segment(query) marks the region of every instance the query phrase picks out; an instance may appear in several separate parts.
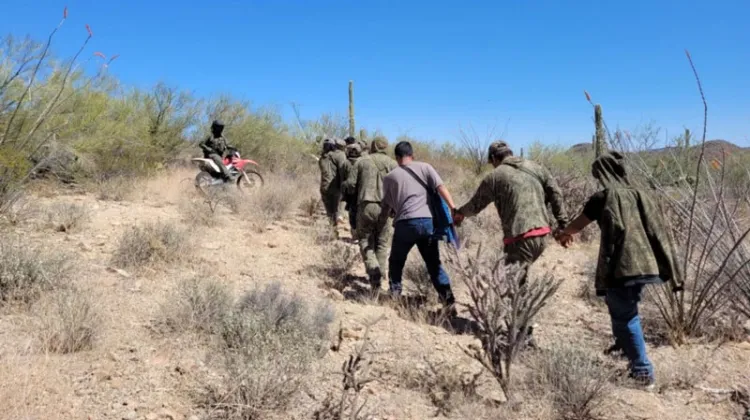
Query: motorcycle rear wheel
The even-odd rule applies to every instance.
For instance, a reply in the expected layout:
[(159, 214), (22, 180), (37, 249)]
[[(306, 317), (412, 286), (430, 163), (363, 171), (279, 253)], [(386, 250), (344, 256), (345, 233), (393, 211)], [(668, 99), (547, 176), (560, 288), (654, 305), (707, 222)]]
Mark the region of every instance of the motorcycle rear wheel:
[(199, 171), (195, 178), (195, 187), (200, 191), (207, 194), (208, 188), (214, 183), (214, 178), (208, 173), (204, 171)]

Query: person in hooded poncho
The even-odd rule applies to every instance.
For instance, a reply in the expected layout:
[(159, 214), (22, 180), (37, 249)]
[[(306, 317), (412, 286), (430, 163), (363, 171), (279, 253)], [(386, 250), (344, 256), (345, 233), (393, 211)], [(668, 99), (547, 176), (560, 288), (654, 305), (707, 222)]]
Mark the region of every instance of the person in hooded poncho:
[(610, 313), (613, 334), (617, 346), (621, 347), (629, 361), (630, 377), (651, 390), (655, 383), (654, 368), (648, 357), (638, 310), (642, 289), (645, 285), (669, 282), (674, 292), (682, 290), (682, 276), (668, 227), (654, 199), (648, 191), (633, 186), (627, 177), (624, 156), (617, 152), (608, 152), (597, 158), (592, 166), (592, 174), (604, 188), (589, 198), (581, 214), (557, 235), (557, 240), (567, 248), (572, 241), (572, 237), (595, 220), (601, 231), (599, 254), (595, 278), (596, 295), (604, 296)]

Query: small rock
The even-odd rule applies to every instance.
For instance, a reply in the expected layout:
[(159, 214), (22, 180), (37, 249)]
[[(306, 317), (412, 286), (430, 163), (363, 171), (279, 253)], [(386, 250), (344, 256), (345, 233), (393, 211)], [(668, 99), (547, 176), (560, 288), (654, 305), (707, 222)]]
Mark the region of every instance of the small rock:
[(111, 272), (116, 273), (126, 278), (128, 278), (132, 276), (127, 272), (121, 269), (112, 267), (109, 267), (108, 266), (107, 271)]
[(165, 408), (159, 411), (159, 419), (172, 420), (178, 420), (178, 415), (174, 412), (168, 409)]
[(122, 420), (137, 420), (138, 416), (136, 412), (135, 411), (131, 411), (122, 416)]
[(267, 243), (267, 247), (273, 249), (277, 248), (278, 246), (277, 244), (273, 243)]
[(344, 338), (348, 338), (356, 340), (359, 340), (363, 338), (363, 333), (361, 332), (351, 330), (353, 329), (346, 328), (342, 328), (341, 335)]
[(79, 242), (79, 247), (82, 251), (87, 252), (92, 251), (92, 247), (87, 244), (83, 242)]

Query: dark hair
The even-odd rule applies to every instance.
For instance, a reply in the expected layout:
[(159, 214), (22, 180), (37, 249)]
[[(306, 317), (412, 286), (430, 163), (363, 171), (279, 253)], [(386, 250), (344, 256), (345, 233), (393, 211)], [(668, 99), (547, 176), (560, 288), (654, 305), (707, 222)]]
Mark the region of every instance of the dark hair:
[(344, 140), (347, 145), (354, 144), (356, 142), (356, 138), (351, 136), (349, 136), (344, 139), (346, 140)]
[(394, 153), (397, 158), (412, 157), (413, 155), (413, 149), (411, 144), (407, 141), (401, 141), (395, 146)]

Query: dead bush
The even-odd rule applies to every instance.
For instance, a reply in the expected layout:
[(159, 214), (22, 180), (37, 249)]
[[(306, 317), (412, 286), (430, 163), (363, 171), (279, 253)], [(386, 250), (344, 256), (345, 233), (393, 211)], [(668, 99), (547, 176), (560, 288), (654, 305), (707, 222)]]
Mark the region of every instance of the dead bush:
[(74, 203), (58, 203), (47, 209), (47, 224), (53, 229), (58, 232), (70, 232), (81, 229), (84, 225), (90, 221), (90, 211), (85, 205)]
[(323, 249), (322, 264), (322, 270), (332, 284), (337, 285), (342, 284), (360, 258), (358, 250), (354, 246), (341, 242), (337, 241), (329, 244)]
[(265, 288), (247, 293), (238, 303), (224, 323), (222, 331), (222, 344), (221, 351), (225, 364), (225, 385), (222, 390), (213, 390), (210, 402), (215, 417), (230, 419), (262, 419), (270, 412), (282, 412), (299, 391), (305, 376), (309, 371), (313, 362), (322, 355), (329, 337), (329, 328), (334, 316), (329, 306), (323, 302), (313, 309), (299, 297), (282, 291), (279, 283), (273, 283)]
[(483, 365), (495, 378), (500, 385), (507, 399), (511, 399), (511, 369), (516, 357), (526, 344), (529, 330), (536, 316), (558, 289), (561, 283), (561, 279), (555, 279), (549, 271), (540, 277), (530, 275), (522, 286), (521, 282), (526, 271), (524, 267), (515, 264), (506, 266), (504, 253), (486, 257), (482, 255), (482, 248), (480, 244), (475, 257), (469, 257), (467, 262), (456, 250), (447, 254), (447, 259), (467, 287), (470, 300), (468, 307), (469, 315), (476, 325), (476, 334), (481, 344), (481, 348), (473, 345), (463, 351)]
[(437, 410), (435, 416), (449, 416), (456, 411), (458, 407), (471, 403), (475, 403), (481, 400), (477, 393), (479, 385), (478, 381), (483, 371), (472, 373), (459, 369), (456, 365), (443, 363), (428, 363), (428, 370), (422, 379), (421, 383), (421, 387)]
[(104, 201), (122, 202), (132, 198), (135, 188), (136, 181), (130, 177), (120, 176), (95, 182), (94, 186), (94, 190), (98, 199)]
[(335, 231), (327, 220), (321, 220), (316, 221), (313, 225), (306, 229), (315, 245), (328, 245), (332, 243), (337, 241)]
[(202, 200), (199, 198), (190, 198), (184, 197), (179, 203), (178, 209), (184, 218), (186, 222), (193, 226), (197, 226), (214, 227), (220, 224), (220, 221), (213, 205), (212, 202), (207, 199)]
[(609, 381), (615, 374), (614, 368), (608, 365), (584, 348), (568, 344), (556, 344), (551, 346), (532, 358), (530, 369), (527, 380), (531, 389), (539, 398), (550, 398), (558, 419), (573, 420), (593, 419), (602, 402), (603, 398), (606, 394)]
[(408, 282), (418, 295), (423, 296), (431, 296), (431, 292), (434, 288), (431, 281), (429, 273), (425, 264), (421, 259), (409, 259), (405, 265), (403, 271), (403, 278), (409, 281)]
[(180, 281), (164, 307), (164, 322), (171, 330), (180, 332), (185, 331), (192, 331), (212, 334), (220, 332), (224, 321), (232, 309), (232, 296), (228, 287), (217, 279), (207, 274), (188, 278)]
[(367, 401), (362, 395), (365, 386), (376, 379), (369, 373), (373, 362), (369, 352), (371, 345), (369, 334), (371, 324), (365, 330), (362, 345), (356, 349), (342, 365), (341, 371), (342, 379), (342, 387), (340, 396), (329, 393), (321, 403), (319, 408), (314, 411), (313, 420), (368, 420), (376, 418), (365, 411)]
[(93, 349), (101, 328), (101, 320), (88, 295), (81, 291), (74, 288), (64, 288), (52, 294), (39, 303), (38, 314), (40, 324), (38, 332), (42, 350), (46, 352), (64, 353), (71, 353)]
[(300, 206), (300, 210), (304, 216), (312, 218), (319, 214), (323, 210), (322, 202), (320, 197), (314, 196), (315, 197), (310, 197), (302, 202)]
[(9, 224), (13, 226), (16, 226), (28, 223), (39, 215), (41, 209), (36, 205), (34, 201), (28, 199), (24, 196), (20, 196), (8, 204), (2, 213), (0, 213), (0, 217)]
[(72, 265), (69, 258), (64, 255), (28, 246), (16, 238), (6, 238), (0, 244), (0, 304), (11, 301), (17, 301), (28, 303), (35, 301), (43, 291), (51, 290), (68, 284), (72, 275)]
[(282, 220), (292, 212), (298, 202), (300, 191), (298, 187), (290, 181), (277, 180), (278, 184), (271, 186), (262, 187), (254, 191), (248, 201), (245, 209), (241, 210), (246, 218), (251, 221), (256, 229), (261, 232), (271, 224)]
[(187, 237), (185, 232), (171, 223), (159, 222), (150, 222), (140, 226), (135, 226), (124, 232), (120, 238), (116, 249), (112, 257), (112, 264), (120, 268), (139, 267), (147, 264), (176, 261), (181, 258), (187, 247)]

